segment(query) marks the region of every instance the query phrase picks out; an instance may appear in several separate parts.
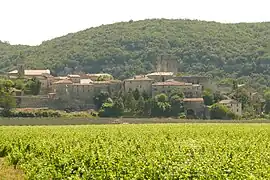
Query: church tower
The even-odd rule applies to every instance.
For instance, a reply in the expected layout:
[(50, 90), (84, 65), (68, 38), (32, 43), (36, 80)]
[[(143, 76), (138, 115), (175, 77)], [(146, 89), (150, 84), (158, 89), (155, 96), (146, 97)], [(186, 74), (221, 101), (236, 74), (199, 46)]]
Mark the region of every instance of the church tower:
[(23, 78), (25, 74), (25, 65), (23, 59), (23, 57), (20, 51), (19, 57), (17, 59), (17, 64), (18, 78)]

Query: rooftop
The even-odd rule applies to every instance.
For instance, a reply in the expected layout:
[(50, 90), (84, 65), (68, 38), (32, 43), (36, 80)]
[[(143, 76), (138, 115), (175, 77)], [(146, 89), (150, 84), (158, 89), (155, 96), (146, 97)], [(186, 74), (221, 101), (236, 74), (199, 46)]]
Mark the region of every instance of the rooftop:
[(202, 98), (184, 98), (183, 101), (186, 102), (204, 102), (204, 99)]
[(70, 79), (66, 76), (58, 76), (54, 77), (55, 80), (59, 80)]
[(73, 78), (80, 78), (80, 75), (73, 74), (69, 74), (71, 75), (68, 75), (68, 77)]
[(223, 104), (235, 104), (239, 103), (235, 100), (231, 99), (225, 99), (227, 100), (222, 100), (218, 103)]
[(164, 82), (158, 82), (151, 85), (155, 86), (192, 86), (192, 83), (179, 82), (179, 81), (172, 80), (168, 80)]
[[(27, 76), (39, 76), (45, 74), (51, 74), (50, 70), (46, 69), (47, 70), (24, 70), (24, 74)], [(11, 71), (7, 74), (18, 74), (18, 70), (12, 70), (14, 71)]]
[(145, 76), (134, 76), (135, 77), (128, 79), (123, 80), (125, 81), (153, 81), (153, 80)]
[(110, 81), (94, 81), (91, 83), (96, 84), (110, 84), (112, 82)]
[(72, 86), (93, 86), (93, 84), (91, 83), (86, 84), (85, 82), (85, 84), (79, 83), (73, 83)]
[(52, 84), (73, 84), (73, 82), (71, 80), (67, 79), (64, 79), (57, 81)]
[(98, 73), (96, 74), (85, 74), (88, 76), (93, 77), (106, 76), (113, 76), (107, 73)]
[(80, 79), (80, 84), (89, 84), (93, 82), (91, 79)]
[(155, 72), (151, 73), (146, 75), (147, 76), (171, 76), (175, 73), (171, 72)]

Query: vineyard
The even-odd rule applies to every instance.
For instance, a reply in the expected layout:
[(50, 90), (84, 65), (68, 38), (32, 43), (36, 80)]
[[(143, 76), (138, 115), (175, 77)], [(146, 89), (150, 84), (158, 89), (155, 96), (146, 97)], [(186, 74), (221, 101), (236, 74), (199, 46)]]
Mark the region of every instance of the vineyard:
[(28, 179), (120, 179), (270, 179), (270, 125), (266, 124), (172, 124), (132, 125), (125, 124), (121, 125), (99, 125), (77, 126), (41, 126), (33, 127), (29, 126), (5, 127), (0, 127), (0, 155), (13, 166), (22, 170)]

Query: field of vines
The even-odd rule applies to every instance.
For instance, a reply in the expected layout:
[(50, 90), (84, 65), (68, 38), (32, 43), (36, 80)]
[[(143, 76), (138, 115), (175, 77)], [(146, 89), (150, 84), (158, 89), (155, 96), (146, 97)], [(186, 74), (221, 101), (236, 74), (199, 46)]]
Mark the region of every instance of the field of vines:
[(28, 179), (48, 180), (49, 179), (208, 179), (270, 179), (270, 124), (157, 124), (139, 125), (123, 124), (121, 125), (98, 125), (76, 126), (34, 126), (0, 127), (0, 155), (11, 164), (22, 170)]

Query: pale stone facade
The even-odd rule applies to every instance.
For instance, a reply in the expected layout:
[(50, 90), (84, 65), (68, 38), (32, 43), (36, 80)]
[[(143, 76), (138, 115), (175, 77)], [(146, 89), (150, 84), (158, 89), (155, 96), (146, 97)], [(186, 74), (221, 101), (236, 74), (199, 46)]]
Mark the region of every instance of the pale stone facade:
[(184, 105), (185, 113), (188, 118), (210, 118), (208, 117), (209, 115), (205, 112), (207, 112), (207, 108), (204, 104), (204, 102), (203, 98), (185, 98), (183, 99)]
[(237, 100), (228, 99), (227, 100), (223, 100), (219, 102), (221, 104), (226, 106), (234, 113), (240, 116), (242, 115), (242, 104), (236, 101)]
[(156, 96), (158, 94), (162, 93), (169, 94), (174, 91), (176, 90), (183, 93), (185, 96), (186, 97), (191, 97), (189, 98), (196, 97), (201, 97), (202, 93), (202, 89), (201, 85), (197, 84), (196, 84), (181, 82), (173, 80), (168, 80), (164, 82), (159, 82), (152, 84), (152, 96)]
[(217, 90), (217, 88), (216, 84), (207, 77), (203, 76), (174, 76), (173, 78), (177, 81), (185, 82), (194, 84), (198, 84), (202, 85), (202, 90), (209, 89), (211, 89), (213, 92)]
[(154, 80), (149, 78), (145, 76), (135, 76), (134, 78), (130, 79), (128, 79), (124, 80), (124, 91), (127, 92), (131, 90), (134, 91), (137, 89), (138, 89), (140, 93), (145, 92), (150, 95), (151, 95), (152, 91), (152, 85), (154, 81)]

